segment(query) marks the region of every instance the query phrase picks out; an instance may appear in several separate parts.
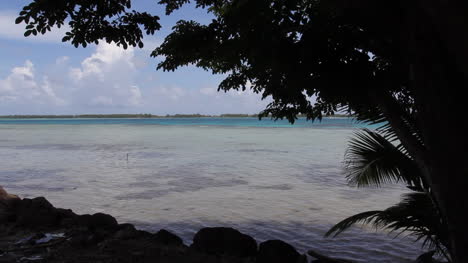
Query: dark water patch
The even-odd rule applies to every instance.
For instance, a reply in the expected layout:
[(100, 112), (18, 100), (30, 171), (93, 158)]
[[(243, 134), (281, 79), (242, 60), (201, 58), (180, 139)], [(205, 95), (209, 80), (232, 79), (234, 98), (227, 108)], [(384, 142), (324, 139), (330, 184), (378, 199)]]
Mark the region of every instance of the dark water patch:
[(173, 157), (174, 155), (174, 154), (162, 152), (138, 152), (134, 153), (130, 153), (129, 155), (129, 159), (131, 157), (136, 158), (155, 159), (166, 158)]
[(159, 183), (154, 182), (150, 181), (141, 181), (139, 182), (131, 183), (127, 186), (134, 187), (157, 187), (162, 185)]
[(139, 192), (120, 195), (114, 197), (118, 200), (145, 199), (150, 199), (162, 197), (169, 194), (174, 193), (178, 193), (193, 192), (208, 188), (219, 187), (230, 187), (240, 185), (246, 185), (249, 183), (247, 181), (240, 179), (216, 179), (208, 177), (184, 177), (184, 178), (172, 180), (167, 183), (170, 187), (167, 189), (152, 189)]
[(278, 184), (276, 185), (268, 185), (270, 186), (258, 185), (252, 187), (254, 188), (259, 189), (263, 189), (280, 190), (292, 190), (294, 187), (292, 185), (286, 184)]
[(64, 169), (23, 169), (19, 170), (0, 171), (0, 181), (5, 182), (16, 182), (27, 181), (33, 179), (63, 179), (63, 176), (60, 174), (67, 170)]
[[(149, 174), (145, 174), (135, 177), (139, 181), (151, 181), (155, 179), (165, 178), (168, 179), (177, 179), (184, 180), (191, 177), (196, 178), (207, 177), (207, 175), (212, 175), (217, 178), (240, 178), (234, 172), (229, 172), (236, 169), (236, 165), (226, 164), (222, 164), (199, 162), (184, 164), (176, 165), (170, 165), (172, 166), (164, 165), (158, 166), (155, 168), (159, 171)], [(155, 167), (151, 166), (153, 168)]]
[(218, 187), (230, 187), (240, 185), (247, 185), (248, 183), (247, 181), (240, 179), (233, 178), (231, 179), (218, 179), (207, 177), (199, 176), (201, 177), (193, 176), (186, 177), (168, 182), (168, 185), (175, 186), (173, 189), (178, 192), (197, 191), (205, 188)]
[(94, 144), (86, 147), (90, 149), (91, 150), (96, 151), (115, 152), (129, 152), (136, 147), (138, 147), (137, 145), (123, 144)]
[(33, 144), (10, 146), (0, 146), (3, 148), (13, 149), (20, 150), (48, 150), (71, 151), (85, 150), (94, 151), (100, 151), (121, 152), (129, 151), (136, 146), (132, 145), (108, 144), (94, 144), (90, 145), (80, 144), (73, 144), (53, 143), (50, 144)]
[(324, 209), (320, 207), (309, 207), (311, 208), (307, 208), (311, 211), (320, 211)]
[(329, 186), (346, 186), (346, 181), (345, 174), (343, 170), (340, 166), (334, 165), (325, 165), (312, 163), (309, 165), (296, 165), (291, 168), (299, 171), (291, 175), (304, 182), (318, 185)]
[[(337, 189), (337, 193), (341, 198), (351, 200), (360, 200), (369, 199), (373, 200), (374, 198), (383, 194), (388, 194), (396, 191), (400, 191), (408, 189), (400, 185), (390, 186), (392, 185), (386, 185), (383, 187), (361, 187), (359, 188), (351, 186), (348, 186), (342, 189)], [(395, 202), (399, 201), (397, 198)]]
[(8, 189), (27, 191), (40, 191), (45, 193), (50, 192), (62, 192), (69, 191), (77, 189), (77, 187), (75, 186), (57, 186), (46, 184), (29, 184), (25, 185), (8, 185)]
[(162, 185), (160, 184), (155, 182), (149, 181), (140, 181), (142, 182), (137, 182), (129, 184), (128, 186), (133, 187), (157, 187)]
[(140, 192), (133, 193), (129, 193), (116, 196), (115, 199), (120, 200), (130, 200), (137, 199), (148, 200), (165, 196), (173, 192), (169, 189), (164, 189), (158, 190), (154, 189), (156, 190), (148, 190)]
[(290, 152), (282, 150), (264, 149), (259, 148), (255, 149), (249, 149), (245, 148), (247, 149), (239, 149), (238, 152), (245, 153), (281, 153), (285, 154)]
[(69, 150), (71, 151), (84, 149), (82, 145), (70, 144), (36, 144), (34, 145), (21, 145), (10, 147), (12, 148), (20, 150)]

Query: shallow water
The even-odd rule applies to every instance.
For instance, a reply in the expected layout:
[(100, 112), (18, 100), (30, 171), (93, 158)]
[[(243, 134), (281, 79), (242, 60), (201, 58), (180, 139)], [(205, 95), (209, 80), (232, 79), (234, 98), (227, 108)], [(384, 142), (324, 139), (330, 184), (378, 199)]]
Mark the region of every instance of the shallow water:
[(121, 222), (131, 222), (143, 229), (154, 231), (164, 227), (181, 236), (189, 243), (195, 231), (204, 226), (232, 226), (262, 241), (268, 239), (282, 239), (294, 245), (302, 252), (312, 248), (325, 254), (369, 262), (410, 262), (421, 252), (418, 245), (408, 238), (393, 238), (368, 228), (356, 228), (337, 238), (323, 238), (323, 234), (336, 222), (358, 212), (383, 208), (397, 202), (404, 189), (398, 186), (392, 186), (381, 189), (355, 189), (347, 186), (342, 169), (342, 161), (347, 141), (357, 127), (363, 127), (345, 119), (327, 119), (321, 124), (311, 124), (302, 120), (292, 127), (286, 122), (258, 121), (254, 119), (203, 119), (117, 120), (0, 120), (0, 183), (9, 191), (25, 197), (45, 196), (57, 207), (71, 208), (78, 213), (106, 212), (113, 215)]

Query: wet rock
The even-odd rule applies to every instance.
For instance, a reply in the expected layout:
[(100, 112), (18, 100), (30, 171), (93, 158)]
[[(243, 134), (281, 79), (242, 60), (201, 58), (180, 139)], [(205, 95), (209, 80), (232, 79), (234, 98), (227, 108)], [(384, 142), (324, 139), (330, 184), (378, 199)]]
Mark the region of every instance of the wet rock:
[(30, 238), (27, 242), (29, 245), (35, 245), (37, 242), (39, 240), (45, 237), (46, 237), (44, 233), (38, 232), (40, 233), (37, 233)]
[(75, 231), (74, 233), (70, 234), (71, 238), (70, 237), (69, 242), (70, 246), (77, 248), (81, 248), (90, 246), (95, 244), (96, 242), (94, 235), (91, 232), (87, 231)]
[(49, 227), (58, 225), (60, 219), (57, 214), (55, 208), (43, 197), (38, 197), (33, 199), (28, 199), (26, 198), (16, 202), (15, 217), (16, 215), (16, 223), (21, 226), (25, 226), (34, 228), (41, 227)]
[(57, 214), (61, 219), (72, 218), (74, 218), (78, 216), (70, 209), (55, 208)]
[(17, 195), (9, 194), (1, 185), (0, 187), (0, 202), (12, 200), (18, 200), (20, 199)]
[(1, 185), (0, 188), (0, 224), (3, 223), (7, 223), (15, 219), (13, 209), (14, 203), (20, 200), (18, 196), (7, 193)]
[(2, 252), (0, 249), (0, 263), (10, 263), (17, 262), (17, 258), (13, 255), (5, 253), (6, 254), (2, 254)]
[(194, 236), (193, 243), (191, 246), (195, 250), (209, 254), (222, 255), (228, 255), (238, 257), (254, 257), (257, 253), (257, 243), (253, 238), (238, 231), (232, 228), (218, 227), (213, 228), (203, 228)]
[(139, 233), (132, 224), (122, 224), (120, 225), (119, 226), (119, 230), (114, 234), (114, 238), (119, 239), (125, 240), (134, 238), (138, 236), (139, 234)]
[(118, 224), (115, 218), (107, 214), (101, 213), (97, 213), (92, 215), (87, 214), (79, 216), (78, 220), (78, 224), (84, 226), (88, 227), (92, 231), (100, 229), (113, 230), (117, 230), (118, 228)]
[(305, 257), (297, 252), (295, 248), (287, 243), (280, 240), (269, 240), (264, 242), (259, 245), (259, 249), (257, 257), (257, 263), (281, 263), (285, 262), (298, 263), (305, 263), (307, 262)]
[(183, 240), (179, 237), (176, 235), (166, 230), (162, 229), (155, 234), (154, 235), (154, 240), (158, 243), (165, 245), (179, 246), (183, 246)]

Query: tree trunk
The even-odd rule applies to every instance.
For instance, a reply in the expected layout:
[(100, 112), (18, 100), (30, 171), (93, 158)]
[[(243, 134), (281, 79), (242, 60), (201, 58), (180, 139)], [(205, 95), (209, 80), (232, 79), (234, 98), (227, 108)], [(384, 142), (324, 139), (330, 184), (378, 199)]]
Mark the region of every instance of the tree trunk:
[[(453, 262), (458, 263), (468, 263), (468, 164), (468, 129), (466, 113), (467, 101), (465, 95), (468, 85), (468, 61), (461, 62), (453, 49), (455, 45), (453, 35), (451, 39), (439, 31), (453, 18), (443, 17), (450, 13), (445, 8), (437, 15), (427, 13), (427, 8), (416, 5), (412, 16), (409, 48), (413, 63), (410, 70), (412, 82), (410, 84), (414, 90), (415, 102), (417, 108), (418, 124), (422, 131), (425, 150), (424, 165), (420, 167), (430, 180), (433, 194), (440, 208), (443, 218), (447, 222), (450, 242), (450, 250)], [(460, 53), (461, 57), (465, 55), (468, 47), (464, 46)], [(468, 32), (468, 27), (464, 27), (464, 32), (459, 32), (462, 36)], [(455, 28), (462, 28), (459, 23)]]

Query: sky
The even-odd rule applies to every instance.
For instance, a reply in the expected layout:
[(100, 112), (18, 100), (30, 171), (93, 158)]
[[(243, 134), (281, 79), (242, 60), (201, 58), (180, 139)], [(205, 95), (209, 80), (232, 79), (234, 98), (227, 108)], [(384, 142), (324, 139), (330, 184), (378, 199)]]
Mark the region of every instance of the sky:
[(90, 45), (86, 48), (75, 48), (69, 42), (61, 43), (66, 27), (52, 31), (43, 36), (23, 37), (24, 25), (15, 25), (14, 21), (24, 5), (28, 4), (31, 0), (0, 1), (0, 115), (27, 114), (74, 114), (147, 113), (160, 115), (189, 113), (212, 114), (235, 113), (257, 113), (266, 107), (268, 100), (261, 100), (260, 95), (247, 91), (217, 92), (217, 87), (223, 77), (192, 66), (185, 67), (173, 72), (156, 71), (156, 65), (162, 58), (151, 58), (150, 54), (163, 40), (177, 21), (183, 19), (207, 23), (213, 18), (206, 11), (187, 6), (169, 16), (164, 16), (164, 6), (158, 5), (157, 1), (133, 0), (133, 7), (138, 10), (143, 10), (160, 16), (162, 29), (152, 36), (144, 36), (144, 49), (132, 48), (124, 50), (112, 44), (101, 43), (97, 45)]

